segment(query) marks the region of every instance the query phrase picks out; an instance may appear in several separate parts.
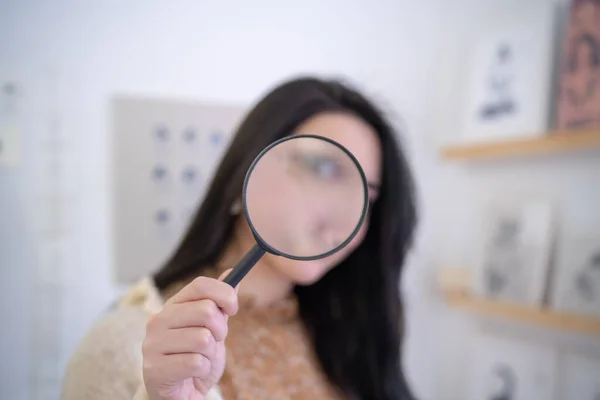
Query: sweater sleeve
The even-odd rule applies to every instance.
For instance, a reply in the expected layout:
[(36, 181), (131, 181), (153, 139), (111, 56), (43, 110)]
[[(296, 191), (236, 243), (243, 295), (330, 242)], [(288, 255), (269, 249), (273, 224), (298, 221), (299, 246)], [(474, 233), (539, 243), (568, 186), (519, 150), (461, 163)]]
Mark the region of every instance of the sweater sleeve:
[(142, 382), (142, 356), (141, 347), (145, 334), (147, 316), (139, 307), (122, 307), (103, 316), (88, 332), (72, 355), (66, 370), (62, 390), (62, 400), (86, 399), (91, 400), (132, 400)]
[[(62, 389), (62, 400), (148, 400), (142, 376), (142, 353), (141, 348), (145, 335), (147, 315), (140, 307), (129, 307), (125, 306), (113, 311), (102, 318), (92, 327), (73, 354), (67, 367)], [(223, 400), (218, 387), (214, 387), (206, 396), (204, 400)]]

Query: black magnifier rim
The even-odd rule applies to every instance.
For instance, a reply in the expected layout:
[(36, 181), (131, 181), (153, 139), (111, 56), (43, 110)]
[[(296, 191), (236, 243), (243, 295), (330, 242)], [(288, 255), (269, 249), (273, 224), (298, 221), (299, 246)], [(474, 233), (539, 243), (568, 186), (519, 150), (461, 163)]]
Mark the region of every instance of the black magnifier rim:
[[(242, 199), (244, 214), (251, 230), (259, 246), (269, 253), (285, 257), (289, 259), (301, 261), (310, 261), (324, 258), (335, 253), (348, 245), (351, 241), (358, 233), (363, 224), (366, 217), (369, 205), (367, 180), (363, 170), (355, 156), (347, 149), (336, 141), (322, 136), (310, 134), (294, 134), (296, 135), (287, 136), (272, 143), (260, 152), (258, 156), (254, 159), (247, 172), (243, 184)], [(364, 191), (364, 204), (362, 212), (356, 227), (346, 240), (328, 252), (313, 256), (297, 256), (284, 253), (270, 246), (260, 235), (256, 230), (249, 215), (246, 198), (247, 188), (250, 177), (255, 167), (265, 154), (274, 147), (289, 140), (301, 139), (299, 138), (310, 138), (322, 140), (336, 146), (349, 156), (359, 171)]]

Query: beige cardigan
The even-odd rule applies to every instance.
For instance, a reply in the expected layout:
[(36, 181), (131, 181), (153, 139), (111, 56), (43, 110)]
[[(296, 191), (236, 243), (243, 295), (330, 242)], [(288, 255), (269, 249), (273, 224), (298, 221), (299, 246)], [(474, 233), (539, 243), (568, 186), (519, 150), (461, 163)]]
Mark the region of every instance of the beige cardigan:
[[(111, 311), (102, 317), (91, 329), (73, 354), (67, 367), (62, 390), (62, 400), (148, 400), (142, 375), (142, 357), (141, 346), (145, 336), (146, 323), (149, 316), (160, 311), (164, 305), (163, 300), (150, 278), (145, 278), (132, 287), (120, 301), (115, 310)], [(218, 387), (214, 387), (206, 396), (204, 400), (223, 400)]]

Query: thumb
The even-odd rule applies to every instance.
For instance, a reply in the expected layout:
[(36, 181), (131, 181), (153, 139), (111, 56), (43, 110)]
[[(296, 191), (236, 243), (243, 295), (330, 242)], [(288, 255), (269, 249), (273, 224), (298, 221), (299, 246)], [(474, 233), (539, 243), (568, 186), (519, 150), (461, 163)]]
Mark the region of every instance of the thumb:
[[(219, 281), (223, 281), (232, 271), (233, 269), (231, 268), (226, 270), (218, 277), (218, 279)], [(239, 293), (239, 285), (240, 287), (239, 283), (238, 285), (234, 287), (234, 290), (237, 292), (235, 293)]]

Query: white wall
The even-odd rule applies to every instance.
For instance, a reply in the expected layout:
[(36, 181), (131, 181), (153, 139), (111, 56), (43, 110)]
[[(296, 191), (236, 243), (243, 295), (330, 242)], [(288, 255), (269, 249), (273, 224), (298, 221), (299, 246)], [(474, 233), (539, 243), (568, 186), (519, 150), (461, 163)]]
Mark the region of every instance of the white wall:
[[(117, 291), (111, 280), (110, 213), (110, 131), (108, 107), (111, 96), (118, 93), (241, 102), (252, 102), (277, 80), (298, 73), (323, 73), (350, 77), (401, 117), (424, 198), (430, 193), (429, 170), (432, 158), (421, 139), (425, 123), (430, 116), (426, 104), (433, 46), (441, 16), (436, 2), (386, 0), (375, 2), (352, 0), (311, 0), (295, 3), (261, 0), (249, 2), (183, 1), (172, 3), (158, 1), (44, 2), (1, 0), (0, 8), (0, 60), (17, 67), (26, 65), (31, 79), (49, 69), (58, 72), (65, 95), (61, 115), (76, 133), (79, 156), (80, 204), (76, 215), (80, 237), (78, 269), (66, 274), (77, 279), (68, 291), (67, 348), (71, 347)], [(408, 296), (409, 332), (406, 361), (411, 379), (420, 398), (435, 398), (436, 337), (438, 333), (421, 282), (429, 260), (427, 241), (433, 226), (424, 210), (419, 243), (405, 281)]]

